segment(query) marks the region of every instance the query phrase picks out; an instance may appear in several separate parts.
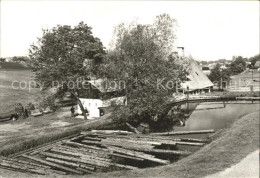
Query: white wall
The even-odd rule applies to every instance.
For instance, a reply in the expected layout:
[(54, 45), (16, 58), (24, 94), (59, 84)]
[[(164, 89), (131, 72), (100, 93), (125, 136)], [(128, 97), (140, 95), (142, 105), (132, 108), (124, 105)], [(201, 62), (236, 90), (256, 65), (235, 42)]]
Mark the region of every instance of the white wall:
[[(82, 103), (85, 109), (86, 108), (88, 110), (89, 114), (89, 119), (93, 118), (94, 117), (100, 117), (100, 113), (98, 108), (103, 106), (103, 101), (99, 99), (90, 99), (80, 98), (80, 100)], [(78, 104), (78, 113), (81, 114), (82, 114), (81, 110)]]
[[(118, 97), (106, 100), (96, 99), (92, 99), (80, 98), (80, 100), (82, 103), (84, 108), (88, 108), (87, 109), (89, 113), (89, 119), (96, 117), (100, 117), (100, 112), (98, 108), (101, 107), (108, 107), (112, 105), (110, 104), (114, 101), (116, 105), (123, 105), (124, 103), (125, 98), (124, 96), (122, 97)], [(81, 110), (78, 104), (78, 113), (81, 114), (82, 114)]]

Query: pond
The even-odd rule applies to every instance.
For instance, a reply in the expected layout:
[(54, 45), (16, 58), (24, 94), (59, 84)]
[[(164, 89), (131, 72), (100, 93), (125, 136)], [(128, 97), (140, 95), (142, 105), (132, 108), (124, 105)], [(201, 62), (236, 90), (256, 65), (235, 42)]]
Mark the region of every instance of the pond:
[[(200, 130), (213, 129), (218, 130), (224, 128), (230, 127), (230, 126), (234, 121), (243, 116), (256, 111), (259, 111), (259, 101), (254, 101), (254, 104), (250, 101), (230, 101), (225, 103), (221, 102), (210, 102), (196, 103), (194, 108), (190, 109), (191, 115), (185, 121), (185, 125), (183, 126), (177, 126), (179, 127), (174, 126), (173, 129), (175, 131), (183, 131)], [(188, 104), (194, 105), (194, 103), (190, 103)]]
[(253, 103), (250, 101), (224, 101), (226, 102), (220, 101), (222, 102), (206, 102), (188, 103), (176, 106), (174, 106), (172, 112), (170, 116), (157, 121), (150, 120), (142, 121), (137, 125), (138, 130), (143, 133), (156, 132), (184, 131), (205, 130), (212, 129), (217, 130), (229, 127), (234, 121), (243, 116), (256, 111), (259, 111), (260, 108), (259, 101), (254, 101)]

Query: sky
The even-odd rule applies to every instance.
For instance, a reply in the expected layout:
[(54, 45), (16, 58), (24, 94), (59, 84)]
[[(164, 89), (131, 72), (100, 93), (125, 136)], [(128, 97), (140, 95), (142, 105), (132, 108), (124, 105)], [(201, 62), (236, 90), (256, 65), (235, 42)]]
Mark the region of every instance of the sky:
[(27, 56), (31, 44), (37, 41), (37, 37), (41, 37), (43, 28), (49, 29), (58, 25), (69, 25), (74, 26), (83, 21), (94, 29), (92, 31), (94, 36), (100, 38), (104, 46), (107, 47), (112, 38), (114, 26), (122, 22), (130, 22), (136, 19), (141, 23), (146, 24), (151, 24), (156, 16), (163, 13), (167, 13), (178, 21), (177, 38), (177, 45), (185, 47), (185, 53), (192, 55), (196, 60), (203, 60), (232, 59), (232, 56), (239, 56), (250, 57), (259, 54), (259, 1), (89, 1), (85, 0), (71, 1), (67, 0), (59, 1), (49, 1), (45, 0), (31, 1), (22, 0), (18, 1), (10, 0), (2, 0), (0, 6), (1, 10), (0, 19), (1, 23), (0, 30), (0, 57)]

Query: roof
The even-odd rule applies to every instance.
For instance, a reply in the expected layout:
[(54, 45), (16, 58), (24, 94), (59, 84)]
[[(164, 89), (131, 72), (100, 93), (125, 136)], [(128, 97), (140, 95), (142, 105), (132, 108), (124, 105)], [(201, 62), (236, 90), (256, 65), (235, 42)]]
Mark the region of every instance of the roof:
[(260, 61), (256, 61), (255, 65), (253, 66), (260, 68)]
[(97, 79), (95, 80), (90, 80), (86, 82), (90, 83), (93, 87), (94, 85), (94, 89), (98, 89), (99, 91), (103, 93), (108, 92), (117, 91), (117, 89), (112, 86), (108, 86), (107, 84), (108, 82), (106, 80), (102, 79)]
[(185, 88), (189, 87), (189, 90), (203, 89), (209, 87), (213, 86), (213, 84), (208, 78), (202, 71), (200, 68), (200, 67), (193, 59), (189, 59), (189, 63), (188, 70), (189, 73), (187, 77), (190, 80), (181, 84), (181, 86), (183, 89), (187, 89)]
[(253, 79), (258, 79), (260, 78), (260, 74), (259, 76), (260, 72), (258, 71), (247, 70), (249, 69), (246, 70), (241, 73), (236, 75), (230, 76), (231, 79), (242, 79), (247, 80), (245, 79), (250, 79), (255, 78)]

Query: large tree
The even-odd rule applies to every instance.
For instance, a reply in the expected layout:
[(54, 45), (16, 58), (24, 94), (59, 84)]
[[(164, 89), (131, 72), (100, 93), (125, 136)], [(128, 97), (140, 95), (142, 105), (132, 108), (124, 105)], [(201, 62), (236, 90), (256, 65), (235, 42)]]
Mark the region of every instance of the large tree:
[[(113, 116), (114, 118), (123, 119), (137, 120), (141, 118), (150, 118), (154, 116), (161, 118), (167, 114), (166, 110), (167, 100), (185, 78), (186, 73), (182, 65), (179, 65), (179, 59), (175, 58), (170, 52), (172, 49), (168, 45), (164, 46), (163, 43), (174, 42), (168, 38), (173, 38), (172, 32), (162, 33), (155, 33), (154, 29), (163, 29), (167, 24), (162, 25), (163, 24), (156, 21), (155, 23), (159, 26), (139, 25), (129, 27), (122, 25), (118, 31), (115, 45), (115, 49), (108, 54), (103, 69), (104, 72), (102, 77), (106, 77), (111, 80), (121, 81), (125, 82), (124, 92), (127, 99), (127, 106), (120, 107), (118, 111)], [(173, 21), (168, 19), (165, 23)], [(166, 57), (166, 52), (168, 53)]]
[(29, 51), (31, 60), (31, 66), (35, 72), (37, 81), (44, 90), (48, 89), (54, 85), (58, 85), (60, 94), (70, 91), (77, 101), (86, 119), (86, 115), (83, 106), (80, 101), (78, 95), (83, 86), (83, 82), (82, 78), (91, 76), (97, 74), (98, 66), (101, 62), (105, 53), (104, 48), (100, 40), (94, 37), (90, 27), (82, 22), (73, 28), (67, 25), (62, 26), (60, 25), (51, 29), (47, 29), (43, 30), (43, 36), (38, 39), (38, 43), (32, 45)]

